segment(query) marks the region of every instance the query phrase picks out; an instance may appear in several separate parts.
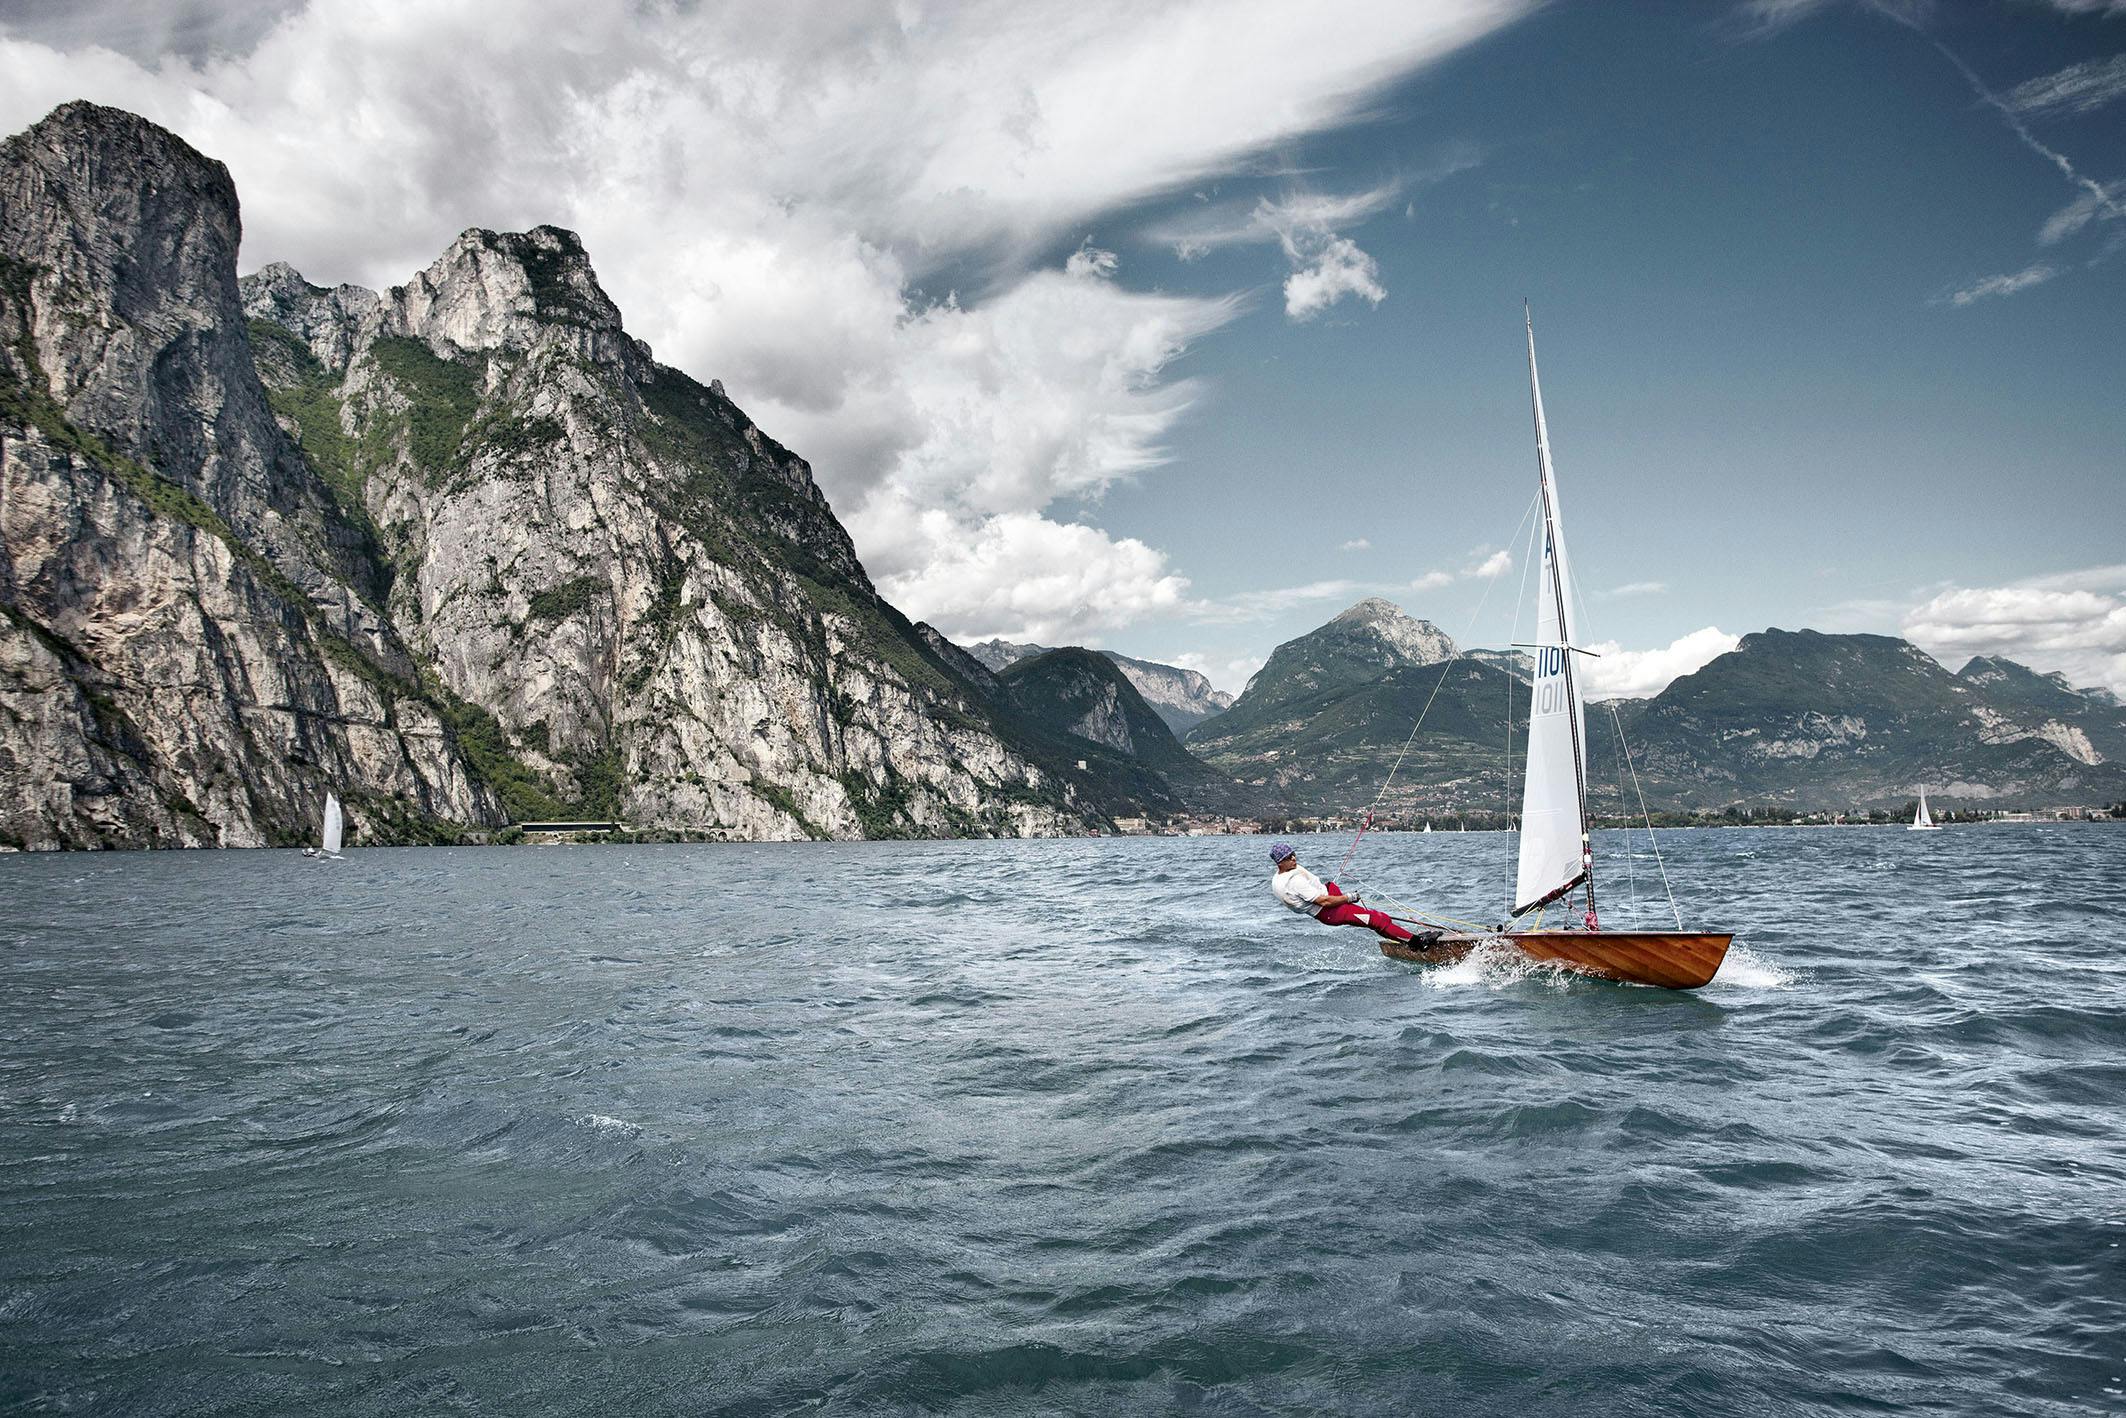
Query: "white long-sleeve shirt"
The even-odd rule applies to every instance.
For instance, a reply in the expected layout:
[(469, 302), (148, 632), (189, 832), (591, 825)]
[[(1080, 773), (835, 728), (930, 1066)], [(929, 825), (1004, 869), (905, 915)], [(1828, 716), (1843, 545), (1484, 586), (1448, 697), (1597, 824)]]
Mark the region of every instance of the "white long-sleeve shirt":
[(1318, 916), (1323, 908), (1315, 904), (1315, 900), (1328, 892), (1325, 884), (1305, 868), (1296, 866), (1290, 870), (1275, 872), (1270, 882), (1271, 889), (1281, 902), (1291, 909)]

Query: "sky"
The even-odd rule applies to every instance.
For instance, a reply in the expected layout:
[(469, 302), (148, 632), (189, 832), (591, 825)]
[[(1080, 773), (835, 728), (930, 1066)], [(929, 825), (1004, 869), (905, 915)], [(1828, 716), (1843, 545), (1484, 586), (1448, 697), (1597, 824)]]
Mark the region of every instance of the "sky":
[(1533, 308), (1551, 436), (1596, 691), (1646, 695), (1766, 626), (1906, 635), (1952, 668), (1990, 653), (2126, 692), (2126, 0), (1554, 0), (901, 3), (352, 0), (0, 0), (0, 130), (12, 132), (77, 96), (133, 108), (229, 164), (244, 204), (243, 270), (285, 259), (318, 283), (400, 284), (471, 226), (575, 228), (632, 330), (808, 459), (882, 592), (956, 638), (1091, 644), (1197, 669), (1234, 691), (1275, 647), (1366, 595), (1383, 595), (1468, 644), (1504, 644), (1530, 625), (1526, 580), (1534, 463), (1521, 312)]

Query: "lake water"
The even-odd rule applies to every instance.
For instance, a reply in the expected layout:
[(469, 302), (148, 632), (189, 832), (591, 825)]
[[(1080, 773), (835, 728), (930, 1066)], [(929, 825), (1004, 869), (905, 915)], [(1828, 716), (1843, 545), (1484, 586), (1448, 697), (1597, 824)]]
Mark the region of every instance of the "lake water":
[[(270, 852), (0, 858), (0, 1409), (116, 1413), (1436, 1413), (1476, 1414), (2105, 1413), (2126, 1405), (2126, 829), (2063, 825), (1904, 830), (1757, 829), (1663, 834), (1686, 922), (1740, 933), (1721, 978), (1695, 995), (1628, 988), (1480, 961), (1438, 971), (1384, 960), (1363, 930), (1321, 928), (1274, 905), (1261, 839), (359, 851), (333, 865)], [(1458, 916), (1497, 907), (1509, 836), (1369, 836), (1360, 857), (1368, 883)], [(1603, 834), (1610, 923), (1628, 923), (1620, 834)], [(1311, 864), (1333, 868), (1345, 841), (1298, 840)], [(1643, 905), (1659, 891), (1644, 853), (1631, 867)]]

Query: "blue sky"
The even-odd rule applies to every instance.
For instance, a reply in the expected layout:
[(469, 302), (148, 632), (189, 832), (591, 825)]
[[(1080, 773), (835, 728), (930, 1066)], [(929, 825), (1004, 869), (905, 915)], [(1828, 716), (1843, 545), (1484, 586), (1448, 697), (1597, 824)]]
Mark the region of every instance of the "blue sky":
[(93, 0), (63, 8), (0, 0), (0, 121), (10, 132), (73, 96), (131, 106), (229, 163), (245, 202), (244, 268), (289, 259), (315, 281), (404, 282), (465, 227), (574, 226), (631, 325), (668, 360), (725, 386), (767, 428), (809, 458), (882, 590), (953, 635), (1090, 643), (1200, 668), (1233, 689), (1275, 644), (1376, 593), (1481, 644), (1507, 639), (1525, 553), (1509, 543), (1533, 487), (1520, 302), (1532, 301), (1586, 622), (1612, 692), (1648, 692), (1764, 625), (1906, 633), (1948, 662), (2000, 652), (2126, 693), (2126, 454), (2126, 4), (2115, 0), (1789, 0), (1617, 5), (1590, 0), (1030, 1), (1010, 6), (522, 0), (505, 10), (440, 0)]
[[(1461, 635), (1483, 590), (1470, 578), (1436, 590), (1386, 589), (1434, 570), (1460, 571), (1506, 540), (1525, 506), (1533, 468), (1518, 300), (1534, 302), (1553, 438), (1592, 635), (1636, 648), (1660, 646), (1708, 625), (1738, 633), (1772, 625), (1899, 632), (1908, 613), (1951, 586), (1992, 587), (2116, 562), (2126, 507), (2126, 223), (2098, 224), (2044, 247), (2039, 228), (2080, 194), (2054, 165), (2028, 147), (1931, 41), (1946, 43), (1996, 89), (2126, 50), (2126, 25), (2020, 7), (1959, 7), (1918, 31), (1857, 6), (1834, 7), (1769, 33), (1697, 5), (1551, 8), (1391, 91), (1378, 120), (1316, 137), (1280, 155), (1305, 176), (1223, 184), (1217, 199), (1356, 190), (1404, 179), (1408, 196), (1348, 232), (1377, 262), (1386, 297), (1295, 324), (1272, 293), (1188, 357), (1213, 391), (1173, 438), (1173, 467), (1105, 496), (1103, 525), (1180, 552), (1195, 591), (1215, 600), (1262, 588), (1264, 566), (1289, 571), (1291, 583), (1358, 580)], [(1092, 234), (1150, 281), (1214, 289), (1277, 274), (1275, 250), (1237, 247), (1192, 269), (1146, 238), (1166, 204), (1104, 221)], [(1132, 627), (1113, 642), (1134, 653), (1244, 659), (1341, 608), (1336, 597), (1299, 599), (1265, 621), (1218, 628)], [(2030, 119), (2035, 133), (2100, 183), (2126, 180), (2126, 100), (2083, 114)], [(1953, 300), (1988, 277), (2044, 265), (2058, 273), (2012, 294)], [(1474, 165), (1434, 182), (1443, 150), (1479, 155)], [(1496, 613), (1479, 639), (1504, 639)]]

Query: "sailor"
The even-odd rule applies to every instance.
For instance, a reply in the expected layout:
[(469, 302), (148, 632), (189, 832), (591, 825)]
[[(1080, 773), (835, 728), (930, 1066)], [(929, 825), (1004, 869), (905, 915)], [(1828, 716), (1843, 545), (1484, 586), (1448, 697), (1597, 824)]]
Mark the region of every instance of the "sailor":
[(1324, 882), (1299, 864), (1294, 848), (1280, 841), (1269, 849), (1274, 868), (1270, 889), (1288, 908), (1309, 914), (1325, 925), (1365, 925), (1385, 939), (1401, 943), (1429, 943), (1438, 939), (1440, 931), (1427, 931), (1414, 935), (1392, 919), (1387, 913), (1364, 907), (1355, 895), (1345, 894), (1334, 881)]

